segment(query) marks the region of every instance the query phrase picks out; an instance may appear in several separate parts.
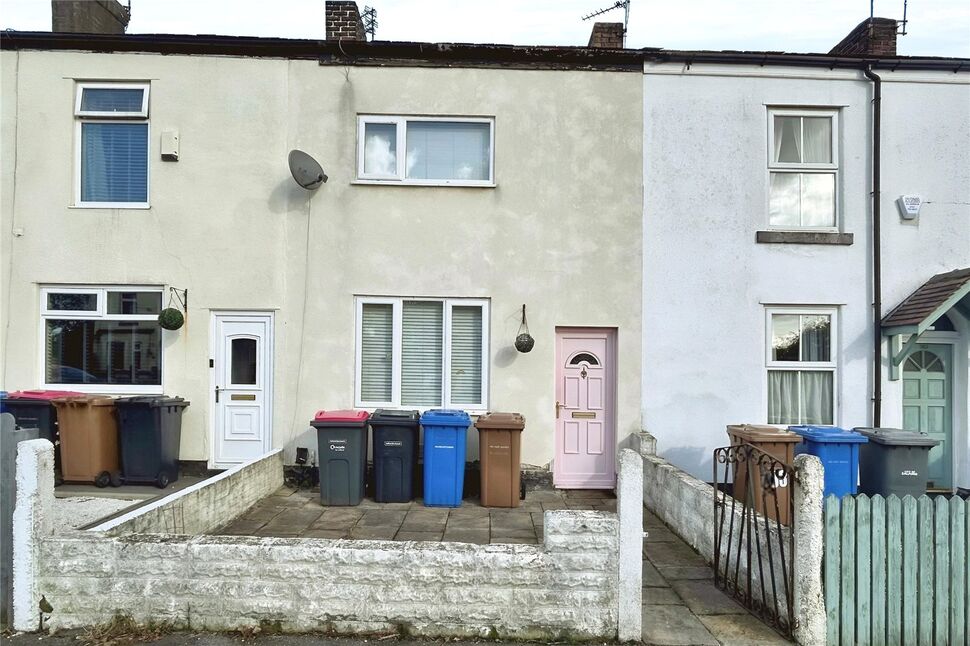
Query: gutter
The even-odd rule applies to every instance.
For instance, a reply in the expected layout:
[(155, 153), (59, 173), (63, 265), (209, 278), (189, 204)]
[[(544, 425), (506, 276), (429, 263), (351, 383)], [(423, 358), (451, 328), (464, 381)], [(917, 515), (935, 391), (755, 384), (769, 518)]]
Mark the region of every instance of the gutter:
[(872, 256), (873, 286), (873, 389), (872, 402), (873, 408), (872, 423), (873, 427), (879, 427), (881, 423), (882, 383), (882, 334), (881, 323), (882, 319), (881, 278), (881, 106), (881, 77), (872, 71), (872, 65), (863, 68), (863, 73), (873, 84), (873, 96), (872, 103), (873, 117), (872, 140), (872, 240), (873, 247)]

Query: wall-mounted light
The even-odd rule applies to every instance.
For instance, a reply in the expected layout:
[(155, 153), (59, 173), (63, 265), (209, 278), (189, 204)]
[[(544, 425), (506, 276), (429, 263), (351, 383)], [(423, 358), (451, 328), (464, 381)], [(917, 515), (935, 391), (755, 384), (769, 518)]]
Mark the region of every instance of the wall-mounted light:
[(514, 344), (516, 350), (522, 353), (528, 353), (534, 348), (535, 341), (529, 332), (526, 316), (526, 305), (522, 304), (522, 319)]

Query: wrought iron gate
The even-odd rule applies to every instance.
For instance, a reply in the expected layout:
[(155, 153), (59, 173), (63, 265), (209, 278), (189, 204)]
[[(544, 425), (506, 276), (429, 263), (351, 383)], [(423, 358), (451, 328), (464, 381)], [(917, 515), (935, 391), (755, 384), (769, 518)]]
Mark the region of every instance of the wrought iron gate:
[(795, 627), (793, 600), (793, 504), (792, 485), (795, 472), (791, 466), (750, 444), (740, 444), (716, 449), (714, 453), (714, 568), (715, 584), (743, 604), (763, 621), (786, 636), (791, 636)]

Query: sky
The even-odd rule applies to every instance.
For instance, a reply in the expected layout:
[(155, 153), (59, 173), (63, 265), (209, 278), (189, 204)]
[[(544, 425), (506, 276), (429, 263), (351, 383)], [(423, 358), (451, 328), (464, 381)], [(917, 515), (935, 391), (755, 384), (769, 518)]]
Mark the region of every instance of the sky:
[[(627, 47), (661, 47), (669, 49), (721, 49), (808, 52), (826, 52), (870, 13), (870, 0), (631, 0)], [(360, 9), (366, 4), (377, 8), (377, 40), (495, 43), (526, 45), (586, 45), (593, 20), (583, 21), (582, 16), (613, 4), (614, 0), (359, 0)], [(324, 0), (131, 0), (132, 12), (128, 33), (164, 33), (325, 38)], [(970, 58), (970, 0), (908, 0), (908, 34), (898, 39), (898, 54), (912, 56), (949, 56)], [(50, 0), (0, 0), (0, 29), (50, 31)], [(875, 0), (875, 15), (902, 19), (903, 0)], [(622, 21), (623, 10), (612, 10), (594, 20)]]

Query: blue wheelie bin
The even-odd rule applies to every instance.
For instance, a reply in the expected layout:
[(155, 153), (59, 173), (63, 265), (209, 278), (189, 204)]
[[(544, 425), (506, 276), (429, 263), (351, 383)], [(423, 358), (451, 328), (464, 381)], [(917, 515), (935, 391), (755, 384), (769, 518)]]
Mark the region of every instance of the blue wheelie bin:
[(471, 423), (470, 417), (466, 412), (459, 410), (435, 409), (424, 413), (421, 418), (421, 423), (424, 430), (424, 505), (431, 507), (460, 507), (462, 500), (464, 479), (467, 431)]
[(834, 495), (838, 497), (857, 494), (859, 459), (859, 446), (868, 442), (867, 438), (862, 434), (832, 426), (796, 425), (787, 428), (803, 437), (803, 442), (795, 446), (795, 455), (808, 454), (818, 457), (824, 468), (824, 496)]

